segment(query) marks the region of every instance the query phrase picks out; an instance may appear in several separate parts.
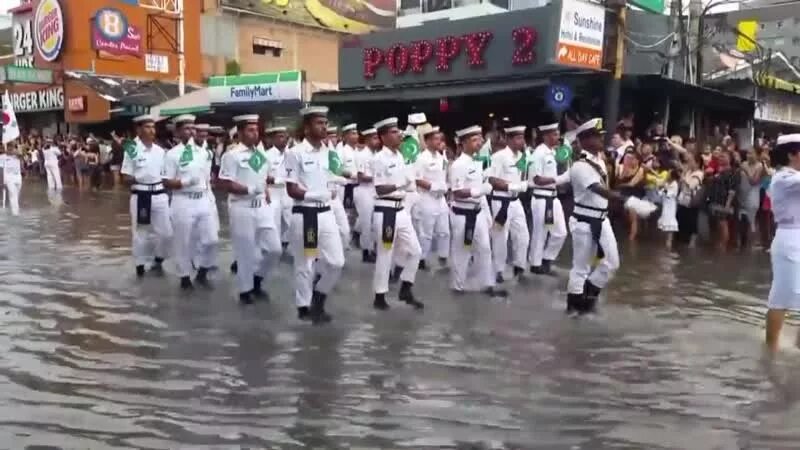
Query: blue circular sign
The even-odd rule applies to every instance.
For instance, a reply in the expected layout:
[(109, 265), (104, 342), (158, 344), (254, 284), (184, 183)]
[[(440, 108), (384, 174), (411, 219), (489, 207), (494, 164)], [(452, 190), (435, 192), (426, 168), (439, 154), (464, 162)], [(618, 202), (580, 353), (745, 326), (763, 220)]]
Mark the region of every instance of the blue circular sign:
[(570, 107), (573, 99), (573, 92), (569, 86), (558, 84), (551, 84), (547, 90), (546, 101), (549, 108), (555, 112), (562, 112)]
[(95, 29), (104, 38), (115, 42), (124, 39), (128, 30), (128, 24), (126, 16), (119, 10), (112, 8), (104, 8), (97, 11), (95, 18)]

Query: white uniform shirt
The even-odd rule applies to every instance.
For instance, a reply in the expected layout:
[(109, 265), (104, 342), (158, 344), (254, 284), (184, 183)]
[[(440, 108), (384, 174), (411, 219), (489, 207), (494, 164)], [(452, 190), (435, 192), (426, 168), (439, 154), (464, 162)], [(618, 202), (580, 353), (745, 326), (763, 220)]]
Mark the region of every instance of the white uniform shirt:
[(340, 158), (342, 165), (342, 170), (347, 172), (351, 174), (354, 180), (357, 170), (357, 166), (355, 158), (357, 151), (349, 145), (345, 144), (340, 146), (336, 150)]
[(447, 178), (446, 161), (445, 157), (439, 152), (433, 152), (427, 149), (420, 153), (415, 165), (415, 178), (431, 182), (431, 190), (445, 191), (447, 186), (446, 182)]
[[(214, 161), (214, 152), (210, 149), (207, 141), (204, 141), (198, 145), (205, 152), (206, 172), (207, 176), (206, 181), (210, 183), (211, 171)], [(197, 142), (194, 143), (197, 145)]]
[[(531, 163), (528, 169), (528, 179), (532, 180), (537, 176), (555, 179), (558, 175), (557, 164), (555, 158), (555, 151), (543, 143), (535, 148), (531, 156)], [(555, 184), (548, 185), (536, 185), (537, 187), (544, 188), (555, 188)]]
[(800, 194), (800, 172), (788, 167), (783, 167), (773, 175), (769, 189), (769, 194), (772, 205), (775, 223), (779, 226), (784, 226), (794, 228), (800, 227)]
[(572, 165), (569, 172), (569, 176), (574, 194), (575, 204), (583, 205), (594, 208), (603, 209), (607, 209), (608, 203), (607, 199), (589, 190), (589, 187), (598, 183), (605, 186), (606, 182), (595, 167), (600, 169), (607, 179), (606, 169), (603, 161), (598, 157), (587, 152), (583, 152), (586, 158), (594, 163), (594, 166), (584, 161), (578, 160)]
[(164, 167), (165, 153), (164, 149), (154, 143), (148, 149), (137, 136), (135, 140), (135, 153), (130, 154), (126, 151), (124, 155), (121, 169), (121, 173), (133, 177), (137, 183), (146, 184), (153, 184), (162, 182), (162, 172)]
[(507, 147), (494, 153), (491, 158), (491, 164), (487, 171), (487, 176), (501, 179), (509, 183), (515, 183), (521, 181), (522, 175), (517, 165), (521, 158), (528, 158), (525, 152), (514, 153), (510, 148)]
[[(307, 192), (320, 192), (328, 190), (329, 174), (329, 157), (328, 152), (331, 151), (324, 143), (319, 149), (315, 149), (305, 138), (302, 142), (287, 150), (284, 159), (284, 164), (286, 176), (286, 182), (294, 183), (298, 185)], [(303, 201), (294, 200), (296, 204), (302, 204)]]
[(62, 154), (59, 148), (55, 146), (51, 146), (43, 150), (44, 160), (45, 164), (58, 164), (58, 157)]
[(208, 188), (207, 184), (209, 167), (209, 153), (194, 142), (190, 140), (188, 144), (178, 144), (166, 153), (163, 175), (165, 179), (172, 179), (188, 180), (195, 179), (198, 181), (192, 186), (180, 188), (180, 192), (205, 192)]
[[(267, 175), (269, 171), (269, 162), (264, 151), (259, 150), (257, 146), (254, 148), (248, 148), (242, 146), (228, 151), (223, 155), (220, 168), (219, 179), (232, 181), (244, 186), (253, 187), (260, 187), (262, 192), (265, 190), (266, 186)], [(229, 194), (229, 200), (232, 202), (243, 201), (249, 201), (264, 198), (264, 193), (251, 195), (247, 194)]]
[(384, 146), (375, 156), (373, 160), (371, 175), (375, 186), (386, 185), (395, 185), (399, 189), (386, 195), (378, 196), (376, 190), (376, 198), (399, 200), (404, 198), (406, 194), (404, 187), (408, 185), (409, 181), (414, 178), (409, 178), (409, 171), (405, 163), (404, 158), (400, 152), (395, 152)]
[(286, 148), (282, 153), (277, 147), (273, 146), (266, 153), (270, 168), (268, 175), (274, 179), (273, 186), (284, 186), (286, 177), (285, 166), (285, 162)]
[(21, 166), (22, 166), (20, 158), (16, 156), (6, 155), (1, 155), (2, 161), (0, 161), (0, 167), (2, 167), (5, 182), (21, 182), (22, 178), (21, 173)]
[[(456, 191), (464, 189), (480, 189), (484, 181), (482, 162), (474, 160), (470, 155), (462, 153), (450, 166), (448, 175), (452, 191)], [(476, 206), (481, 204), (482, 196), (479, 198), (454, 198), (455, 207), (462, 203)]]
[(372, 150), (365, 146), (364, 148), (356, 152), (355, 158), (356, 170), (361, 173), (368, 175), (371, 173), (371, 168), (373, 159), (375, 154)]

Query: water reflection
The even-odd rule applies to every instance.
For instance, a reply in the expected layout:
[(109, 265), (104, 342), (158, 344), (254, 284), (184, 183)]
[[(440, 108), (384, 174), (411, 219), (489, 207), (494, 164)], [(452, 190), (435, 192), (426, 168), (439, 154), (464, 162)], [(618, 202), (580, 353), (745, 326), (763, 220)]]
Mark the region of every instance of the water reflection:
[(788, 348), (770, 359), (761, 347), (764, 298), (770, 280), (767, 255), (719, 255), (701, 250), (670, 253), (646, 244), (623, 252), (623, 265), (598, 318), (576, 321), (562, 315), (563, 279), (546, 278), (515, 287), (511, 301), (495, 303), (478, 296), (450, 297), (442, 273), (420, 273), (418, 284), (428, 309), (421, 315), (395, 302), (389, 314), (374, 313), (368, 293), (371, 267), (351, 262), (330, 303), (336, 320), (330, 327), (314, 328), (296, 322), (287, 265), (270, 286), (273, 301), (242, 309), (234, 300), (234, 287), (222, 272), (213, 291), (180, 296), (173, 276), (137, 283), (129, 264), (129, 221), (124, 193), (63, 193), (63, 203), (54, 208), (43, 189), (25, 185), (22, 217), (0, 216), (0, 226), (12, 232), (0, 234), (0, 441), (9, 447), (42, 446), (77, 448), (170, 448), (187, 447), (299, 449), (320, 448), (597, 449), (601, 448), (664, 449), (796, 448), (800, 434), (798, 410), (800, 351)]

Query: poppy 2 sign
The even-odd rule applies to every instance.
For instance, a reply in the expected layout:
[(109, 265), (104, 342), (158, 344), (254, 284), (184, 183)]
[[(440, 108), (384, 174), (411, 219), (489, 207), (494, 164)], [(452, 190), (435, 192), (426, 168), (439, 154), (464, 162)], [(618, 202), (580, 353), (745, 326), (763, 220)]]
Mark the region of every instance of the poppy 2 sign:
[(48, 62), (52, 62), (57, 60), (61, 54), (64, 43), (65, 35), (65, 23), (63, 10), (59, 0), (41, 0), (35, 12), (34, 19), (34, 37), (36, 48), (43, 59)]

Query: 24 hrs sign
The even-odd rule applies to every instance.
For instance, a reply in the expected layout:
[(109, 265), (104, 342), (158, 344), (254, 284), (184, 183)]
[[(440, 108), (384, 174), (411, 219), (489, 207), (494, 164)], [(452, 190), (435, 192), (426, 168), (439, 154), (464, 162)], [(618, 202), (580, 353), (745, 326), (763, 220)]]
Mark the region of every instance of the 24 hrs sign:
[(13, 47), (16, 66), (33, 67), (34, 55), (33, 57), (34, 42), (32, 32), (32, 20), (29, 15), (18, 21), (16, 19), (13, 24)]

